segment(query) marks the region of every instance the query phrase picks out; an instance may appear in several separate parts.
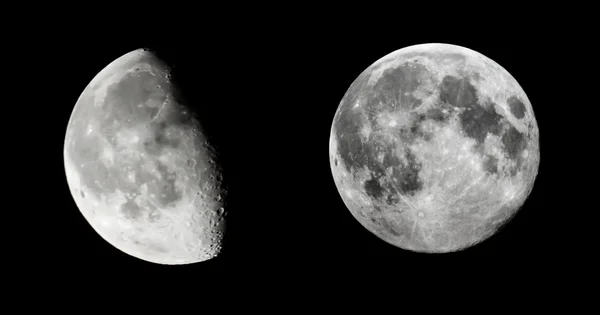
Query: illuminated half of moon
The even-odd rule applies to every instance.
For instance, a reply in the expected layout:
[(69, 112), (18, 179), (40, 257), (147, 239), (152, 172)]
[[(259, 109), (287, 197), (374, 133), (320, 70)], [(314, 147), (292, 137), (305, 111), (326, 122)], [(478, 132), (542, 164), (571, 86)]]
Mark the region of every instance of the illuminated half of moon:
[(162, 264), (186, 264), (208, 260), (220, 252), (225, 229), (225, 192), (217, 154), (205, 135), (197, 117), (189, 106), (176, 97), (177, 87), (171, 82), (171, 68), (151, 51), (140, 49), (126, 54), (115, 60), (98, 73), (86, 87), (74, 107), (67, 127), (64, 145), (64, 163), (69, 189), (79, 210), (92, 227), (104, 240), (125, 253), (146, 261)]

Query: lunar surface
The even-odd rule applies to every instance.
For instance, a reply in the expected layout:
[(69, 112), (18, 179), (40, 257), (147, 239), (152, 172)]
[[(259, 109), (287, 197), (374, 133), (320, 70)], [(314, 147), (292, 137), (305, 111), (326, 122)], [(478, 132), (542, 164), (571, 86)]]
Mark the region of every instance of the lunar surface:
[(217, 153), (200, 125), (197, 117), (180, 97), (171, 79), (171, 68), (150, 51), (141, 49), (126, 54), (112, 62), (96, 75), (79, 97), (69, 120), (64, 143), (64, 165), (70, 191), (81, 213), (97, 233), (106, 241), (125, 253), (146, 261), (162, 264), (186, 264), (208, 260), (219, 254), (225, 227), (225, 192)]
[(354, 216), (363, 226), (383, 240), (398, 247), (417, 252), (443, 253), (465, 249), (490, 237), (512, 218), (523, 204), (532, 190), (539, 166), (539, 131), (530, 101), (516, 80), (500, 65), (479, 53), (463, 47), (445, 44), (422, 44), (401, 49), (385, 56), (363, 71), (346, 92), (335, 114), (330, 137), (330, 163), (336, 185), (344, 202)]

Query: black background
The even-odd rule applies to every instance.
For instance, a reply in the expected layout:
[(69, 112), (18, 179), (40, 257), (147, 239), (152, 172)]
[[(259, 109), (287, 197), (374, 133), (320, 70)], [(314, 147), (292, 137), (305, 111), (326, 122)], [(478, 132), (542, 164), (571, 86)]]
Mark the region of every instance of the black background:
[[(552, 56), (541, 52), (556, 44), (556, 36), (538, 26), (527, 29), (504, 28), (482, 32), (463, 31), (455, 24), (433, 23), (416, 27), (395, 25), (378, 28), (376, 19), (341, 23), (322, 16), (288, 20), (286, 15), (267, 15), (263, 17), (170, 20), (167, 24), (140, 21), (140, 25), (124, 23), (124, 17), (114, 16), (114, 28), (90, 27), (94, 23), (83, 19), (47, 32), (44, 46), (46, 57), (54, 60), (52, 81), (61, 87), (53, 92), (52, 123), (46, 169), (52, 182), (53, 211), (43, 216), (45, 241), (41, 246), (39, 257), (52, 257), (42, 263), (37, 260), (29, 262), (44, 277), (59, 281), (76, 279), (84, 275), (102, 275), (107, 282), (151, 275), (153, 282), (210, 282), (220, 278), (231, 287), (246, 285), (267, 285), (278, 290), (292, 290), (304, 284), (317, 286), (335, 277), (346, 281), (389, 282), (394, 286), (409, 286), (420, 279), (446, 277), (478, 279), (493, 286), (504, 281), (511, 284), (544, 279), (552, 269), (553, 279), (566, 273), (565, 268), (574, 258), (564, 250), (565, 237), (560, 235), (558, 212), (565, 209), (567, 203), (559, 198), (554, 183), (560, 174), (549, 172), (562, 157), (555, 141), (561, 138), (561, 132), (552, 126), (558, 104), (548, 91), (554, 72), (548, 65)], [(379, 58), (402, 47), (429, 42), (449, 43), (471, 48), (496, 61), (515, 77), (532, 102), (541, 135), (541, 162), (535, 186), (525, 205), (505, 228), (482, 244), (460, 252), (437, 255), (413, 253), (387, 244), (361, 226), (345, 207), (331, 176), (328, 157), (329, 132), (335, 111), (348, 87), (361, 72)], [(124, 254), (102, 239), (83, 218), (70, 195), (64, 172), (62, 151), (67, 122), (79, 95), (94, 76), (111, 61), (132, 50), (144, 47), (153, 49), (174, 65), (187, 96), (195, 103), (220, 150), (229, 186), (228, 232), (222, 254), (206, 262), (180, 266), (165, 266), (149, 263)], [(484, 23), (470, 29), (485, 28)]]

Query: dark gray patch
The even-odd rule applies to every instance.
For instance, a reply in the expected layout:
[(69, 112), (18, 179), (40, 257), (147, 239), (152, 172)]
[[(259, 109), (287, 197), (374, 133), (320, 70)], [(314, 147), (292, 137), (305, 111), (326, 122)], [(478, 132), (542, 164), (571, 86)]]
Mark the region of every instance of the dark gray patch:
[(518, 98), (516, 96), (512, 96), (508, 98), (507, 102), (513, 115), (517, 118), (520, 119), (524, 117), (525, 116), (526, 108), (522, 101)]
[[(458, 107), (462, 109), (459, 116), (463, 131), (467, 137), (474, 139), (477, 143), (476, 146), (481, 148), (488, 134), (489, 133), (500, 136), (506, 152), (510, 159), (516, 162), (516, 168), (511, 170), (511, 174), (515, 174), (517, 169), (521, 168), (522, 160), (520, 154), (526, 146), (526, 141), (523, 135), (512, 126), (499, 114), (495, 110), (495, 104), (489, 100), (477, 100), (475, 87), (469, 82), (469, 78), (459, 78), (451, 76), (445, 76), (440, 87), (440, 99), (443, 103)], [(493, 174), (498, 171), (497, 163), (497, 159), (489, 156), (484, 156), (484, 169), (488, 172)], [(513, 107), (517, 108), (524, 105), (516, 98), (511, 98), (509, 102), (510, 104), (512, 101), (511, 112)], [(514, 114), (516, 118), (519, 113)]]
[[(412, 95), (403, 96), (403, 92), (411, 92), (419, 86), (418, 78), (422, 65), (408, 63), (394, 69), (387, 69), (372, 89), (364, 84), (368, 77), (365, 73), (354, 82), (342, 101), (334, 125), (338, 142), (338, 151), (341, 161), (349, 173), (355, 170), (368, 170), (372, 177), (364, 183), (365, 192), (373, 199), (390, 204), (397, 203), (399, 199), (398, 194), (413, 194), (422, 188), (422, 183), (418, 176), (421, 166), (416, 160), (412, 152), (407, 152), (407, 166), (395, 155), (395, 149), (392, 144), (387, 144), (382, 136), (376, 133), (381, 127), (376, 124), (375, 115), (382, 110), (391, 110), (395, 107), (409, 108), (421, 104), (411, 99)], [(415, 123), (406, 130), (398, 130), (398, 136), (427, 138), (431, 136), (424, 134), (418, 125), (426, 117), (422, 115), (415, 118)], [(366, 95), (361, 112), (351, 109), (361, 94)], [(367, 140), (363, 141), (360, 131), (367, 123), (373, 131)], [(386, 168), (392, 168), (395, 181), (386, 177), (385, 172)], [(379, 155), (383, 155), (383, 162), (379, 163)], [(334, 165), (339, 164), (336, 158)]]
[(428, 110), (425, 114), (427, 118), (437, 122), (442, 122), (446, 120), (447, 120), (448, 116), (445, 112), (444, 114), (443, 109), (435, 107)]
[(142, 145), (146, 152), (152, 155), (159, 155), (163, 151), (165, 147), (174, 148), (178, 148), (181, 144), (182, 140), (180, 138), (172, 137), (167, 137), (166, 130), (168, 124), (162, 121), (157, 124), (151, 129), (152, 131), (150, 136), (142, 140)]
[(121, 211), (126, 218), (131, 219), (135, 219), (139, 218), (142, 213), (142, 209), (140, 209), (133, 198), (127, 198), (127, 199), (126, 203), (121, 206)]
[(413, 119), (411, 124), (409, 127), (410, 132), (415, 135), (421, 135), (422, 133), (421, 123), (425, 120), (426, 117), (423, 115), (413, 115)]
[(340, 119), (339, 124), (342, 129), (338, 129), (338, 150), (341, 158), (348, 173), (353, 169), (359, 169), (366, 168), (377, 174), (383, 174), (384, 170), (382, 165), (377, 160), (378, 155), (382, 153), (390, 156), (387, 161), (390, 163), (398, 163), (394, 160), (392, 149), (382, 143), (383, 140), (381, 136), (375, 133), (371, 133), (368, 139), (364, 143), (359, 133), (360, 127), (363, 122), (358, 115), (346, 116), (347, 120)]
[[(366, 193), (374, 200), (378, 200), (389, 204), (398, 202), (398, 193), (412, 195), (421, 189), (423, 185), (418, 175), (422, 165), (417, 161), (413, 153), (408, 150), (406, 152), (407, 163), (405, 163), (396, 156), (394, 146), (390, 144), (385, 144), (381, 138), (375, 134), (371, 134), (370, 139), (356, 147), (356, 151), (352, 153), (351, 164), (346, 166), (351, 167), (355, 170), (362, 169), (369, 171), (372, 177), (364, 183), (364, 188)], [(392, 169), (393, 176), (390, 178), (386, 176), (385, 171), (388, 167)], [(383, 162), (379, 162), (378, 156), (383, 154)]]
[(433, 134), (431, 133), (424, 133), (423, 135), (423, 139), (426, 141), (430, 141), (433, 136)]
[(460, 114), (460, 119), (463, 130), (467, 136), (476, 140), (479, 145), (483, 144), (488, 133), (499, 135), (502, 129), (502, 123), (503, 117), (495, 112), (493, 105), (487, 110), (483, 107), (476, 104), (468, 107)]
[(178, 201), (182, 198), (182, 192), (178, 191), (175, 186), (176, 178), (177, 174), (173, 172), (169, 172), (166, 166), (162, 163), (158, 163), (157, 168), (160, 173), (162, 177), (157, 184), (153, 192), (161, 205), (168, 205)]
[(502, 129), (502, 123), (503, 117), (495, 112), (495, 104), (484, 100), (479, 104), (476, 95), (476, 88), (469, 82), (469, 78), (459, 78), (452, 76), (445, 76), (440, 86), (440, 102), (463, 109), (459, 116), (463, 130), (466, 136), (476, 140), (478, 145), (482, 145), (488, 133), (498, 135)]
[(144, 104), (151, 98), (161, 103), (166, 100), (165, 94), (159, 88), (162, 78), (153, 75), (147, 71), (141, 71), (129, 74), (119, 82), (112, 85), (107, 88), (107, 95), (105, 99), (106, 105), (111, 110), (111, 119), (119, 121), (126, 121), (127, 119), (138, 120), (144, 120), (148, 119), (149, 111), (155, 111), (149, 115), (154, 115), (159, 109), (151, 109), (146, 106), (140, 108), (136, 107), (140, 104)]
[(495, 157), (490, 155), (486, 155), (483, 162), (483, 168), (485, 172), (492, 174), (496, 174), (498, 171), (498, 159)]
[(470, 84), (468, 78), (460, 78), (448, 75), (443, 78), (443, 79), (439, 87), (440, 93), (440, 101), (444, 102), (453, 106), (460, 107), (471, 107), (475, 106), (477, 102), (476, 95), (476, 90), (474, 86)]
[(158, 145), (164, 147), (177, 148), (179, 147), (181, 143), (181, 138), (167, 137), (166, 133), (157, 133), (154, 138), (154, 142)]
[(148, 153), (152, 155), (158, 155), (163, 151), (163, 147), (158, 144), (155, 137), (149, 137), (144, 139), (142, 143), (144, 150)]
[[(406, 151), (406, 163), (396, 156), (394, 145), (385, 143), (381, 135), (372, 133), (367, 141), (362, 142), (357, 134), (354, 138), (356, 146), (352, 147), (348, 146), (345, 149), (356, 150), (352, 152), (346, 152), (340, 151), (340, 156), (348, 156), (351, 164), (346, 164), (347, 169), (351, 170), (365, 170), (369, 171), (371, 178), (364, 183), (365, 192), (373, 199), (390, 204), (399, 202), (398, 194), (413, 195), (423, 188), (423, 184), (419, 177), (419, 172), (421, 169), (421, 164), (416, 160), (416, 156), (408, 149)], [(391, 178), (386, 175), (386, 169), (392, 169), (392, 174)], [(383, 156), (383, 161), (379, 162), (378, 156)]]
[(385, 69), (382, 75), (373, 87), (372, 95), (369, 96), (369, 107), (375, 109), (382, 106), (393, 109), (412, 109), (421, 105), (422, 101), (414, 97), (412, 94), (420, 85), (419, 79), (423, 71), (427, 71), (425, 67), (417, 63), (413, 63), (407, 62), (395, 68)]
[(83, 198), (85, 198), (85, 194), (83, 190), (80, 190), (80, 196)]
[(390, 185), (389, 186), (388, 188), (390, 192), (386, 199), (386, 203), (389, 205), (398, 204), (400, 201), (401, 200), (399, 195), (394, 186)]
[(370, 197), (374, 199), (378, 199), (383, 196), (384, 191), (383, 188), (379, 183), (379, 181), (373, 178), (370, 179), (366, 181), (365, 182), (364, 187), (365, 191)]
[(512, 176), (516, 175), (521, 168), (523, 164), (523, 158), (521, 154), (527, 147), (527, 140), (525, 136), (515, 128), (513, 126), (509, 126), (502, 136), (501, 140), (505, 151), (510, 159), (516, 162), (515, 167), (510, 170)]
[(512, 160), (519, 156), (522, 151), (526, 148), (526, 139), (522, 133), (512, 126), (509, 127), (502, 136), (502, 141), (505, 150), (508, 155)]

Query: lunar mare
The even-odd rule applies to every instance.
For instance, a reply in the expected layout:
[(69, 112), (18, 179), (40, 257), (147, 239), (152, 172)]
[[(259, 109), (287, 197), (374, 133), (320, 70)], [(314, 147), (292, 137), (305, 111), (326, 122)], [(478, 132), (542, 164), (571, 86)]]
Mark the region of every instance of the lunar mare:
[(348, 89), (336, 111), (330, 134), (330, 163), (335, 183), (344, 202), (352, 214), (363, 226), (383, 240), (398, 247), (419, 252), (447, 252), (465, 249), (490, 237), (513, 217), (531, 192), (539, 167), (539, 131), (531, 104), (522, 88), (508, 72), (494, 61), (468, 48), (445, 44), (424, 44), (407, 47), (388, 54), (363, 71)]
[(80, 95), (69, 120), (64, 143), (64, 165), (70, 191), (80, 211), (92, 227), (104, 240), (125, 253), (146, 261), (162, 264), (186, 264), (207, 260), (219, 254), (225, 230), (225, 191), (217, 153), (211, 145), (194, 113), (185, 102), (175, 96), (178, 92), (171, 80), (171, 68), (150, 51), (141, 49), (126, 54), (112, 62), (96, 75)]

